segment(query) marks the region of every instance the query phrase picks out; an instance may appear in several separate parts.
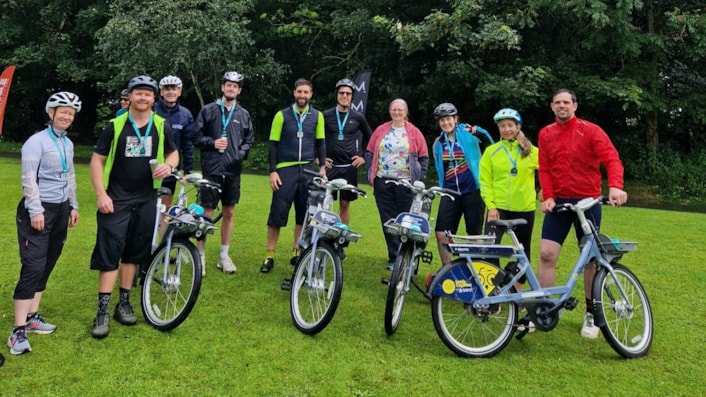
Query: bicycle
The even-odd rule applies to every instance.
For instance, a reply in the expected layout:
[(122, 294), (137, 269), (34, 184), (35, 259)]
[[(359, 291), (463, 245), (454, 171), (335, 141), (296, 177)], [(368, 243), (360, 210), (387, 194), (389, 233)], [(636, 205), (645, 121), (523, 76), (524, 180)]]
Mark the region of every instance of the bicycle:
[[(507, 346), (518, 327), (523, 328), (516, 338), (521, 339), (529, 330), (530, 321), (541, 331), (551, 331), (558, 324), (562, 309), (573, 310), (577, 305), (577, 299), (570, 296), (582, 271), (588, 264), (595, 264), (596, 272), (592, 287), (594, 324), (600, 328), (609, 345), (623, 358), (634, 358), (646, 355), (653, 340), (653, 319), (650, 304), (645, 291), (635, 274), (619, 262), (623, 255), (636, 249), (637, 243), (612, 239), (598, 231), (583, 212), (603, 202), (602, 198), (586, 198), (575, 204), (556, 205), (555, 211), (574, 210), (584, 233), (579, 245), (581, 251), (565, 285), (542, 288), (514, 232), (514, 227), (526, 223), (524, 219), (490, 221), (496, 226), (505, 229), (512, 240), (512, 245), (493, 245), (495, 236), (450, 236), (449, 249), (460, 258), (443, 267), (434, 277), (427, 290), (432, 298), (432, 317), (436, 331), (446, 346), (456, 354), (463, 357), (492, 357)], [(488, 258), (510, 258), (511, 262), (502, 270), (495, 264), (484, 261)], [(514, 284), (524, 277), (529, 287), (517, 292)], [(527, 309), (528, 314), (518, 322), (518, 305)], [(454, 242), (466, 238), (464, 243)]]
[[(141, 304), (144, 317), (151, 326), (161, 331), (169, 331), (180, 325), (188, 316), (196, 303), (201, 286), (202, 276), (200, 257), (194, 244), (191, 239), (202, 240), (209, 234), (213, 234), (217, 228), (210, 219), (203, 215), (203, 209), (198, 203), (188, 204), (189, 191), (205, 186), (216, 189), (221, 188), (216, 184), (202, 178), (200, 174), (191, 173), (183, 177), (177, 171), (172, 174), (178, 179), (179, 193), (175, 204), (168, 209), (161, 203), (161, 196), (173, 194), (169, 188), (160, 188), (157, 193), (157, 208), (151, 249), (152, 253), (149, 265), (140, 270), (141, 296)], [(167, 226), (163, 239), (159, 243), (158, 228), (163, 212)], [(192, 189), (186, 191), (186, 185), (191, 185)]]
[(389, 234), (400, 238), (401, 244), (395, 260), (393, 269), (389, 280), (383, 279), (382, 283), (388, 285), (386, 301), (384, 322), (387, 335), (391, 335), (395, 333), (401, 319), (401, 315), (407, 293), (412, 285), (426, 297), (426, 293), (414, 282), (413, 277), (417, 272), (420, 258), (423, 263), (431, 263), (433, 259), (433, 253), (425, 250), (431, 231), (429, 220), (433, 198), (437, 195), (450, 197), (452, 201), (458, 192), (436, 186), (426, 189), (425, 183), (418, 181), (412, 183), (407, 180), (389, 180), (385, 183), (392, 183), (409, 188), (415, 195), (409, 212), (402, 212), (394, 219), (390, 219), (384, 223), (384, 231)]
[(299, 246), (301, 253), (296, 262), (291, 278), (282, 280), (281, 288), (290, 291), (290, 311), (295, 327), (304, 334), (314, 335), (322, 331), (332, 320), (340, 300), (343, 280), (342, 262), (345, 257), (344, 249), (351, 242), (356, 242), (361, 236), (342, 223), (339, 215), (331, 211), (333, 207), (333, 192), (347, 190), (366, 197), (366, 192), (342, 179), (336, 179), (329, 181), (326, 177), (312, 171), (305, 171), (315, 176), (309, 186), (308, 211), (306, 220), (299, 239)]

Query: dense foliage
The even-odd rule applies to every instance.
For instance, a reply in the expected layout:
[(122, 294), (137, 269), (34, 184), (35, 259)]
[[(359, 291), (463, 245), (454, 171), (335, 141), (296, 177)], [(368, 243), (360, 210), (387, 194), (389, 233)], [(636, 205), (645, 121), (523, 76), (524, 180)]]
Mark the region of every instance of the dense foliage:
[[(430, 141), (437, 132), (430, 112), (437, 103), (449, 100), (458, 106), (464, 120), (492, 129), (491, 115), (501, 107), (516, 107), (524, 116), (526, 134), (536, 140), (537, 130), (553, 118), (548, 106), (552, 91), (563, 86), (575, 90), (580, 100), (578, 115), (598, 123), (607, 131), (621, 151), (629, 176), (649, 180), (684, 181), (687, 170), (698, 168), (706, 151), (706, 20), (701, 2), (690, 0), (627, 0), (623, 1), (587, 0), (560, 2), (549, 0), (434, 0), (421, 2), (366, 0), (357, 1), (279, 0), (150, 0), (6, 0), (0, 6), (0, 66), (17, 65), (6, 114), (3, 137), (20, 141), (44, 122), (43, 105), (51, 91), (75, 90), (86, 103), (76, 122), (74, 139), (89, 144), (114, 110), (112, 101), (131, 76), (145, 73), (158, 79), (164, 74), (177, 74), (185, 81), (184, 104), (194, 112), (219, 95), (219, 79), (224, 71), (234, 69), (245, 74), (247, 81), (240, 100), (254, 115), (258, 141), (266, 140), (272, 113), (291, 101), (291, 83), (298, 77), (310, 78), (315, 84), (314, 105), (323, 109), (333, 104), (332, 87), (338, 79), (370, 67), (373, 72), (367, 117), (373, 126), (387, 119), (387, 103), (397, 96), (409, 101), (412, 121), (426, 131)], [(701, 197), (706, 190), (697, 183), (693, 188), (680, 187), (678, 196)], [(675, 191), (663, 184), (662, 191)]]

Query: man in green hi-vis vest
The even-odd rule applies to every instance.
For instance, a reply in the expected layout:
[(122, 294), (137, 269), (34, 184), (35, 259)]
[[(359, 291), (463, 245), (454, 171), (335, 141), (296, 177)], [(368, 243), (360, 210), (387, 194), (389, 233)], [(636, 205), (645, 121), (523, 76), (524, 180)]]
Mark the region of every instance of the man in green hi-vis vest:
[[(138, 76), (129, 81), (128, 89), (130, 104), (127, 112), (109, 122), (99, 136), (90, 164), (90, 176), (97, 198), (97, 227), (96, 242), (90, 264), (91, 269), (99, 271), (98, 308), (92, 331), (93, 338), (107, 337), (109, 330), (109, 308), (110, 296), (119, 275), (120, 279), (119, 301), (114, 310), (114, 319), (124, 325), (134, 325), (137, 321), (129, 302), (129, 297), (138, 264), (145, 263), (149, 260), (156, 208), (156, 191), (161, 185), (161, 180), (170, 175), (179, 163), (179, 155), (174, 143), (171, 128), (164, 123), (164, 119), (151, 112), (158, 92), (157, 82), (149, 76)], [(149, 162), (154, 159), (158, 162), (153, 171)]]

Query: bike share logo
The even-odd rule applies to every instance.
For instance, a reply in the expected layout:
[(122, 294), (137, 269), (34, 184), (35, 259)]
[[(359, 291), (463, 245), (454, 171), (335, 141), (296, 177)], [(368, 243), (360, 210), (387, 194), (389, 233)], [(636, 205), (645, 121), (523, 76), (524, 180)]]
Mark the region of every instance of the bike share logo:
[(457, 280), (445, 279), (442, 284), (442, 289), (446, 294), (450, 295), (456, 293), (473, 293), (473, 285), (469, 283), (465, 280)]

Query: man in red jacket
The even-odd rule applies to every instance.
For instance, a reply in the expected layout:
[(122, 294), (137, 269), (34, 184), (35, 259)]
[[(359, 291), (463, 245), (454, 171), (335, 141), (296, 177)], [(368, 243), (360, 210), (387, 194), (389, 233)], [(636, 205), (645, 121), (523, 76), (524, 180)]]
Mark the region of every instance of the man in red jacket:
[[(555, 205), (563, 203), (576, 203), (585, 197), (599, 197), (602, 193), (600, 165), (604, 165), (608, 175), (609, 197), (612, 206), (620, 206), (627, 201), (627, 193), (623, 190), (623, 166), (618, 154), (609, 137), (598, 125), (576, 117), (575, 112), (578, 106), (575, 94), (566, 88), (554, 92), (551, 108), (556, 118), (555, 122), (544, 127), (539, 134), (539, 177), (543, 195), (543, 200), (540, 207), (545, 214), (542, 230), (538, 279), (543, 288), (553, 286), (555, 282), (556, 264), (564, 241), (573, 225), (578, 239), (583, 235), (580, 226), (576, 222), (576, 214), (570, 211), (558, 213), (553, 212)], [(595, 272), (595, 266), (587, 266), (584, 271), (584, 285), (586, 300), (586, 312), (580, 336), (592, 339), (598, 338), (599, 329), (593, 324), (591, 287)], [(599, 229), (601, 218), (601, 206), (596, 206), (585, 213)]]

